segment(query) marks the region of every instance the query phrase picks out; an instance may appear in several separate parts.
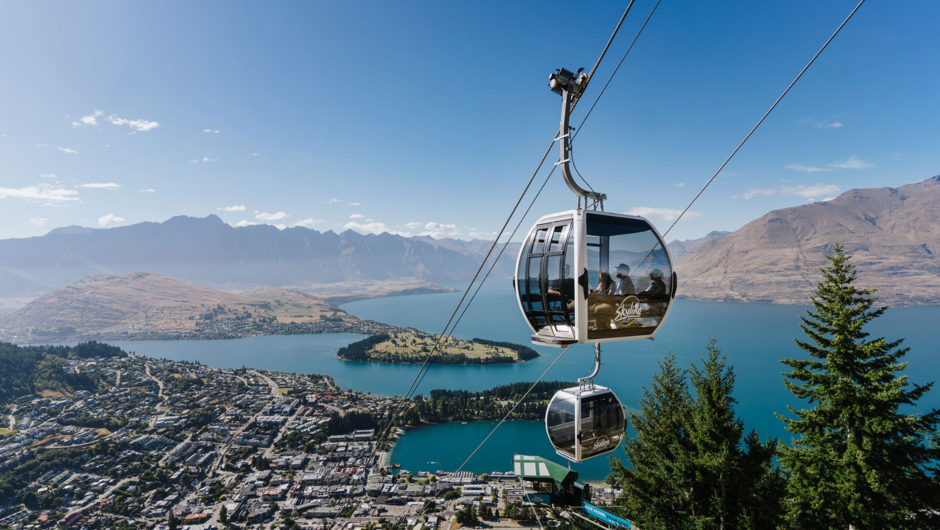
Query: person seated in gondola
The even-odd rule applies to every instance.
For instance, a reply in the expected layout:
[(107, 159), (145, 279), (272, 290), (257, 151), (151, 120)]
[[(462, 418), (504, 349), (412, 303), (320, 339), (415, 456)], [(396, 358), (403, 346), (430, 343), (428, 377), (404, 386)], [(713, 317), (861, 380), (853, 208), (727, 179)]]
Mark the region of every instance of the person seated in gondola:
[(663, 273), (660, 269), (656, 268), (650, 271), (650, 282), (646, 289), (637, 294), (637, 297), (641, 299), (656, 299), (665, 294), (666, 288), (663, 278)]
[[(566, 299), (568, 299), (566, 304), (569, 311), (574, 311), (574, 300), (575, 294), (574, 279), (570, 273), (570, 265), (565, 263), (563, 279), (550, 281), (547, 291), (549, 295), (561, 296), (562, 287), (564, 287)], [(553, 310), (559, 310), (557, 308)]]
[(616, 285), (614, 292), (612, 294), (619, 296), (627, 296), (635, 294), (635, 287), (629, 276), (630, 267), (626, 263), (622, 263), (617, 266), (615, 275), (619, 280)]
[(599, 283), (597, 289), (592, 290), (590, 294), (610, 295), (615, 294), (617, 288), (610, 275), (607, 271), (600, 271), (599, 276)]

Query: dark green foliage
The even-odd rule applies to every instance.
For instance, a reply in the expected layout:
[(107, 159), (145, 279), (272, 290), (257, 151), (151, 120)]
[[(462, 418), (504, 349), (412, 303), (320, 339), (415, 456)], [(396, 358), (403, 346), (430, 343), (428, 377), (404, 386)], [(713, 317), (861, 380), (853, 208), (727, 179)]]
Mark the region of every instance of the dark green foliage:
[(345, 347), (340, 348), (336, 353), (339, 358), (351, 361), (370, 361), (369, 351), (376, 345), (389, 340), (390, 336), (387, 334), (378, 334), (356, 342), (352, 343)]
[(66, 419), (57, 419), (58, 423), (65, 425), (70, 425), (95, 429), (104, 428), (113, 432), (123, 427), (127, 422), (112, 416), (107, 416), (98, 418), (82, 412), (80, 415)]
[(70, 392), (78, 390), (94, 391), (98, 386), (95, 378), (86, 373), (65, 372), (63, 368), (68, 357), (91, 356), (115, 356), (114, 349), (123, 354), (121, 350), (108, 345), (96, 343), (82, 343), (74, 347), (60, 346), (19, 346), (9, 343), (0, 343), (0, 402), (47, 390)]
[(887, 343), (884, 338), (871, 340), (863, 328), (888, 308), (873, 309), (875, 290), (856, 289), (853, 284), (857, 276), (843, 248), (837, 244), (816, 290), (813, 307), (802, 320), (801, 328), (810, 340), (795, 342), (812, 358), (806, 360), (786, 359), (782, 362), (792, 369), (785, 381), (788, 389), (812, 407), (790, 410), (795, 419), (777, 415), (796, 436), (792, 447), (781, 447), (780, 462), (789, 475), (787, 490), (789, 520), (795, 528), (936, 528), (940, 496), (936, 479), (940, 457), (937, 432), (940, 411), (932, 410), (922, 414), (903, 414), (900, 409), (916, 404), (933, 385), (912, 385), (900, 374), (908, 365), (901, 361), (909, 349), (900, 347), (902, 340)]
[[(652, 389), (645, 389), (639, 412), (628, 414), (637, 436), (624, 441), (629, 467), (612, 457), (612, 467), (623, 489), (623, 496), (617, 501), (626, 517), (644, 529), (745, 528), (773, 528), (779, 525), (783, 478), (772, 467), (771, 462), (776, 446), (776, 440), (761, 444), (756, 431), (744, 436), (744, 424), (734, 414), (732, 394), (735, 376), (712, 339), (701, 368), (693, 366), (688, 373), (676, 365), (675, 356), (670, 353), (660, 364), (661, 372), (654, 376)], [(695, 390), (694, 397), (689, 390), (689, 382)]]
[[(431, 390), (429, 399), (419, 395), (412, 399), (412, 406), (406, 405), (398, 419), (399, 424), (416, 425), (423, 423), (441, 423), (455, 421), (470, 421), (502, 419), (513, 406), (509, 401), (518, 402), (533, 383), (519, 382), (479, 392), (447, 390)], [(576, 385), (576, 383), (558, 381), (538, 382), (522, 403), (517, 406), (513, 415), (513, 419), (530, 420), (540, 420), (544, 418), (548, 401), (558, 390)]]
[(540, 355), (537, 351), (530, 347), (514, 343), (493, 341), (475, 338), (470, 342), (496, 347), (501, 347), (509, 349), (517, 353), (520, 360), (525, 361), (536, 358)]
[(124, 357), (128, 354), (118, 347), (93, 341), (80, 343), (71, 348), (71, 355), (83, 359), (101, 357), (105, 358), (118, 357)]
[(347, 434), (355, 430), (379, 429), (378, 423), (374, 417), (370, 413), (353, 411), (341, 416), (338, 414), (332, 413), (325, 429), (328, 435), (336, 435)]

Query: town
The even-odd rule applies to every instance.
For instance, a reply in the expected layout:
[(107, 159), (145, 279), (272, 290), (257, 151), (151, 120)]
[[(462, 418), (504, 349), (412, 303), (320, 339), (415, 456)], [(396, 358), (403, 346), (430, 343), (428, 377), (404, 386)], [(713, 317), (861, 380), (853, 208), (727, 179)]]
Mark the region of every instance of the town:
[[(403, 470), (386, 462), (392, 445), (404, 432), (404, 425), (383, 437), (381, 418), (399, 406), (399, 397), (374, 396), (368, 392), (339, 388), (330, 376), (245, 369), (224, 370), (196, 364), (129, 355), (68, 360), (63, 369), (97, 377), (98, 391), (78, 390), (70, 395), (49, 391), (19, 396), (6, 405), (0, 449), (0, 528), (140, 528), (206, 530), (225, 527), (307, 529), (347, 528), (430, 529), (452, 530), (486, 520), (489, 527), (515, 527), (543, 522), (552, 515), (525, 504), (523, 483), (510, 471), (496, 470), (482, 474), (433, 470)], [(594, 488), (596, 503), (611, 502), (620, 492), (603, 486)], [(507, 455), (506, 470), (511, 469), (511, 455)]]

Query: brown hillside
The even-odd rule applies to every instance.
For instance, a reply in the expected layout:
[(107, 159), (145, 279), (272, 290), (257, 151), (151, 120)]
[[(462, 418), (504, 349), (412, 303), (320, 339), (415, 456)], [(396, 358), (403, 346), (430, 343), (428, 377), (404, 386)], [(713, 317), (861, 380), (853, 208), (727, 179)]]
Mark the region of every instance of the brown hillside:
[(319, 319), (321, 314), (349, 318), (344, 312), (316, 297), (283, 288), (266, 287), (240, 294), (233, 294), (206, 288), (156, 273), (138, 271), (114, 275), (92, 275), (74, 284), (43, 295), (12, 314), (0, 320), (0, 331), (10, 334), (25, 335), (30, 330), (46, 330), (49, 336), (77, 336), (83, 333), (105, 333), (145, 329), (167, 331), (194, 330), (200, 322), (230, 320), (244, 322), (257, 322), (274, 317), (280, 322), (301, 322)]
[(678, 297), (706, 300), (808, 304), (816, 283), (821, 279), (820, 267), (824, 266), (835, 242), (843, 243), (857, 268), (859, 287), (877, 288), (881, 303), (898, 306), (931, 305), (940, 304), (940, 263), (936, 255), (940, 250), (940, 175), (921, 182), (900, 187), (850, 190), (833, 200), (773, 211), (729, 235), (706, 242), (680, 257), (676, 266), (680, 281)]

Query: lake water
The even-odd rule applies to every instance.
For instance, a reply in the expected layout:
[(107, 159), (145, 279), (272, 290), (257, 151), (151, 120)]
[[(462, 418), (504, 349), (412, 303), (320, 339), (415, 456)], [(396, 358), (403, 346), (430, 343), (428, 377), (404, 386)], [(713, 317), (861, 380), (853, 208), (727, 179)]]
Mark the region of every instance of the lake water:
[[(672, 350), (683, 367), (700, 360), (710, 336), (714, 336), (737, 375), (734, 397), (738, 400), (736, 412), (744, 420), (746, 430), (755, 429), (762, 435), (790, 439), (774, 412), (786, 413), (786, 405), (799, 405), (783, 385), (781, 374), (786, 367), (778, 361), (786, 357), (807, 358), (792, 340), (802, 336), (798, 318), (808, 307), (765, 304), (742, 304), (678, 300), (655, 340), (621, 342), (603, 345), (603, 364), (597, 383), (612, 388), (629, 409), (635, 408), (663, 356)], [(352, 333), (319, 335), (275, 336), (219, 341), (157, 341), (113, 342), (131, 352), (177, 360), (196, 360), (215, 367), (248, 367), (332, 375), (340, 386), (386, 395), (405, 393), (418, 370), (418, 366), (344, 362), (334, 356), (338, 348), (363, 337)], [(396, 447), (391, 459), (413, 472), (456, 469), (493, 426), (486, 421), (472, 424), (433, 426), (409, 432)], [(911, 365), (907, 372), (912, 382), (921, 384), (939, 379), (940, 371), (935, 322), (940, 321), (940, 307), (891, 309), (869, 329), (873, 335), (891, 339), (906, 338), (905, 345), (912, 348), (906, 359)], [(519, 312), (509, 280), (500, 280), (484, 287), (454, 333), (465, 340), (476, 337), (527, 344), (530, 333)], [(358, 317), (439, 334), (462, 294), (458, 292), (364, 300), (344, 305), (343, 309)], [(536, 380), (562, 350), (538, 347), (542, 357), (524, 364), (504, 366), (433, 366), (417, 392), (425, 394), (436, 388), (482, 390), (496, 385)], [(476, 472), (507, 470), (513, 452), (539, 454), (548, 458), (554, 454), (540, 422), (507, 422), (468, 465), (467, 469)], [(574, 380), (592, 369), (592, 347), (572, 346), (544, 380)], [(609, 472), (605, 457), (574, 466), (586, 478), (601, 478)], [(928, 407), (940, 406), (940, 389), (921, 400)]]

